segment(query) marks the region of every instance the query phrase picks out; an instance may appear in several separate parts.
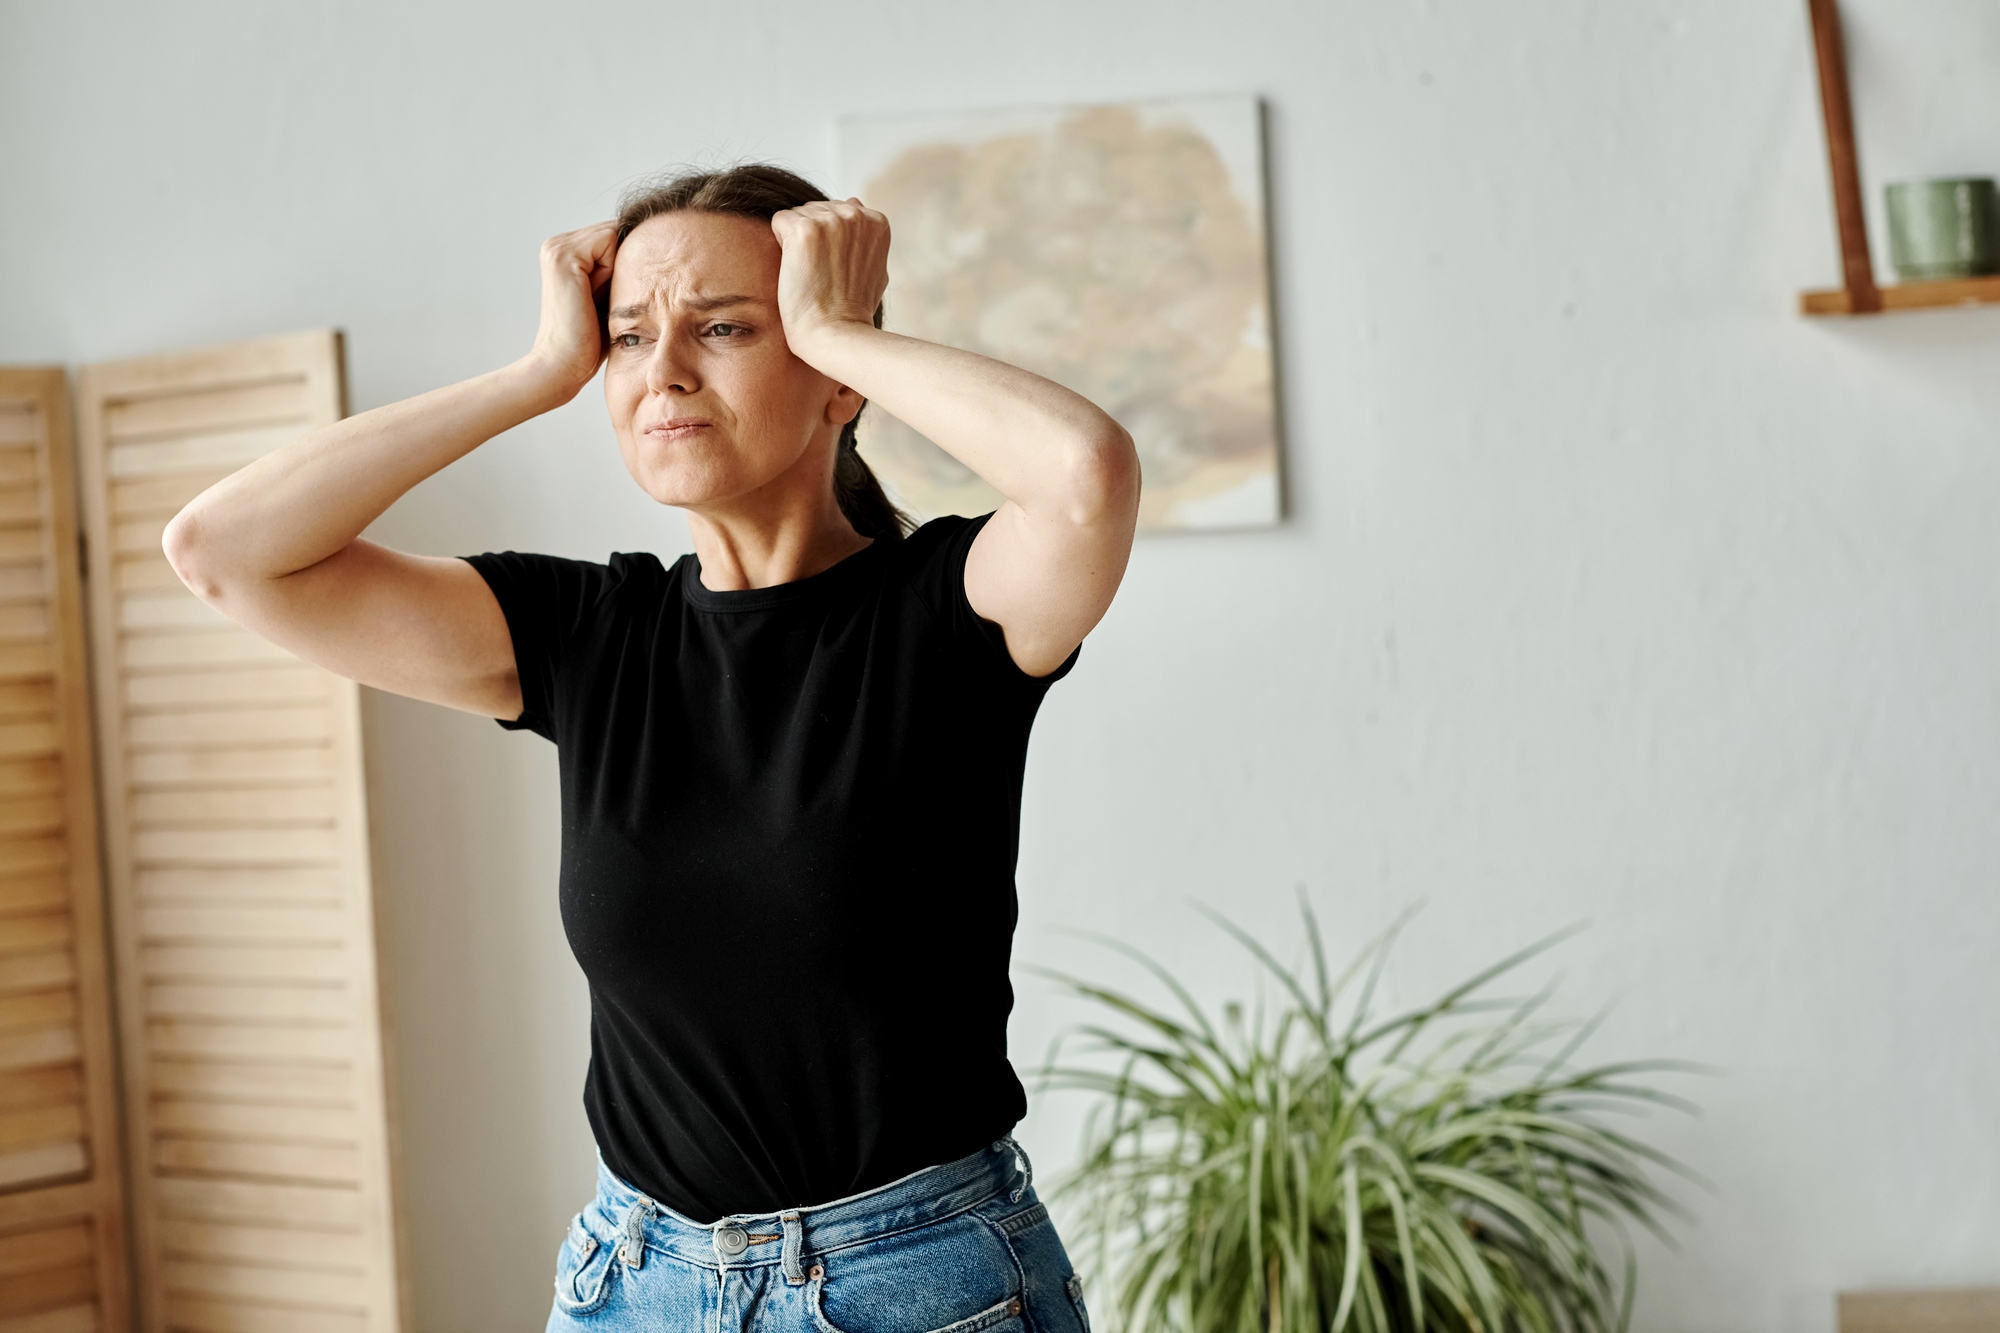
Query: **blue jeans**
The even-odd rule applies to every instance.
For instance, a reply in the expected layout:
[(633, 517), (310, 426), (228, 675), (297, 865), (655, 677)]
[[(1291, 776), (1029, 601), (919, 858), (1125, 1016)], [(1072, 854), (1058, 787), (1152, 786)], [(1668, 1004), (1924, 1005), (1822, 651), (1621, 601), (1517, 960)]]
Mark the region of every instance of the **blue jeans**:
[(977, 1153), (831, 1204), (773, 1214), (730, 1216), (710, 1225), (698, 1224), (647, 1198), (600, 1165), (597, 1196), (574, 1221), (560, 1252), (548, 1333), (591, 1330), (613, 1333), (1089, 1333), (1081, 1288), (1046, 1210), (1033, 1193), (1027, 1159), (1012, 1139)]

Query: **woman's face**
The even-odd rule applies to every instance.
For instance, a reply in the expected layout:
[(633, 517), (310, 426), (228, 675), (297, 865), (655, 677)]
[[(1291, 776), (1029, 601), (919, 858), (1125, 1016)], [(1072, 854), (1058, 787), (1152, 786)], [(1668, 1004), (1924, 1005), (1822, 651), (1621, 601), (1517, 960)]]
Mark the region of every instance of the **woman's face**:
[(790, 353), (776, 306), (780, 249), (767, 222), (731, 215), (680, 211), (639, 224), (618, 249), (610, 282), (605, 395), (626, 465), (645, 492), (661, 503), (699, 508), (728, 502), (785, 481), (827, 487), (839, 428), (859, 410), (861, 399)]

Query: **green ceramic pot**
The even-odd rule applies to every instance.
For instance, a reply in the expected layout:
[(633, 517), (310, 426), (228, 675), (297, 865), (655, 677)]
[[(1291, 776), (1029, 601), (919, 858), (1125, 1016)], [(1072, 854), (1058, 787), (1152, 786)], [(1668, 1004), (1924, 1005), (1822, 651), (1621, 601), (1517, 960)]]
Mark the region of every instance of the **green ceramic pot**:
[(1900, 280), (1913, 281), (1961, 278), (2000, 273), (2000, 199), (1992, 178), (1950, 178), (1892, 183), (1886, 188), (1891, 258)]

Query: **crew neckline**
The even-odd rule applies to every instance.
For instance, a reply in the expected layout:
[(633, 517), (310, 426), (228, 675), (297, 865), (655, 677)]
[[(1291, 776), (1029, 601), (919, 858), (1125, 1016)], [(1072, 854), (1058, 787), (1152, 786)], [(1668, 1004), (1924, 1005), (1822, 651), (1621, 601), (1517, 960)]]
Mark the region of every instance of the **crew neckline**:
[(688, 603), (702, 610), (724, 612), (763, 610), (806, 598), (838, 583), (854, 570), (864, 567), (870, 556), (886, 545), (879, 538), (818, 573), (803, 578), (762, 588), (719, 591), (707, 589), (701, 582), (699, 554), (688, 552), (681, 560), (681, 590)]

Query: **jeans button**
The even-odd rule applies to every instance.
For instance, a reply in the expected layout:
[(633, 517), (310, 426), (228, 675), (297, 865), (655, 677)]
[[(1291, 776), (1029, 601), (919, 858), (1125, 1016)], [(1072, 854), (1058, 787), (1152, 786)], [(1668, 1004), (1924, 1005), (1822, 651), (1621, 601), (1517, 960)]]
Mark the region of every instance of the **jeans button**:
[(746, 1232), (739, 1227), (731, 1225), (718, 1228), (715, 1233), (714, 1242), (716, 1248), (723, 1256), (732, 1258), (741, 1255), (748, 1247), (749, 1242)]

